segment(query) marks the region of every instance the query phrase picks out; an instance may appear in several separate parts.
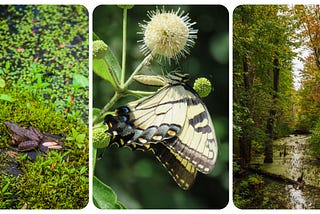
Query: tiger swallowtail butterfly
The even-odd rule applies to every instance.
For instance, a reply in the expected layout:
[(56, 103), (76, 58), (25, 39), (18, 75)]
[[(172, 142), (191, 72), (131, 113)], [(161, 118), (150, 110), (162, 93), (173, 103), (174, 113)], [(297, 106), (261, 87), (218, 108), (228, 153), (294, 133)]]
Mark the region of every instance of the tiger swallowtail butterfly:
[[(186, 190), (190, 188), (195, 179), (197, 171), (207, 174), (211, 172), (217, 160), (218, 147), (214, 129), (210, 115), (205, 105), (199, 96), (191, 87), (186, 84), (189, 79), (189, 75), (176, 71), (170, 73), (165, 77), (157, 76), (157, 83), (150, 83), (158, 86), (163, 85), (165, 86), (151, 96), (140, 99), (129, 103), (125, 106), (117, 108), (114, 116), (109, 114), (105, 116), (105, 123), (108, 127), (107, 133), (111, 135), (111, 143), (116, 143), (120, 146), (128, 146), (133, 150), (140, 149), (145, 151), (149, 150), (153, 152), (169, 173), (180, 187)], [(135, 79), (145, 84), (150, 84), (147, 79), (139, 77)]]

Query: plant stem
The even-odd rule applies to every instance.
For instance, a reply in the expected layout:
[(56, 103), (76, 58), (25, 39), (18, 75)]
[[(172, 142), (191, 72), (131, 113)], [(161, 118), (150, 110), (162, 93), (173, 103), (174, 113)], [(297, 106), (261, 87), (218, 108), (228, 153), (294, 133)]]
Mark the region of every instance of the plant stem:
[(110, 66), (109, 65), (108, 60), (106, 55), (105, 55), (102, 60), (104, 61), (105, 65), (107, 70), (109, 70), (109, 74), (111, 75), (112, 79), (114, 82), (114, 84), (112, 84), (115, 89), (115, 90), (119, 90), (121, 89), (121, 85), (119, 84), (119, 80), (112, 67)]
[[(133, 76), (134, 76), (149, 62), (152, 57), (152, 56), (150, 53), (149, 55), (144, 58), (144, 59), (137, 67), (123, 86), (122, 88), (115, 88), (116, 91), (114, 95), (111, 99), (104, 107), (100, 112), (98, 116), (93, 120), (93, 125), (95, 125), (98, 121), (102, 115), (103, 115), (114, 105), (117, 100), (125, 94), (127, 94), (124, 92), (126, 92), (129, 85), (133, 80)], [(137, 94), (137, 92), (131, 91), (133, 94)], [(143, 94), (143, 92), (140, 91), (140, 94)], [(144, 94), (149, 94), (148, 92)]]
[(149, 55), (145, 57), (143, 61), (139, 64), (131, 75), (126, 82), (123, 87), (123, 89), (126, 89), (133, 80), (133, 78), (147, 63), (151, 60), (152, 56), (150, 53)]
[(112, 107), (121, 96), (119, 93), (115, 92), (114, 96), (111, 99), (104, 107), (100, 112), (98, 116), (93, 120), (93, 125), (95, 125), (101, 117), (103, 115)]
[(122, 67), (121, 76), (121, 80), (120, 81), (122, 87), (125, 81), (125, 74), (126, 58), (126, 36), (127, 20), (127, 10), (125, 7), (123, 10), (123, 39), (122, 56)]
[(93, 173), (95, 169), (96, 159), (97, 150), (93, 145), (92, 150), (93, 164), (92, 163), (93, 167)]

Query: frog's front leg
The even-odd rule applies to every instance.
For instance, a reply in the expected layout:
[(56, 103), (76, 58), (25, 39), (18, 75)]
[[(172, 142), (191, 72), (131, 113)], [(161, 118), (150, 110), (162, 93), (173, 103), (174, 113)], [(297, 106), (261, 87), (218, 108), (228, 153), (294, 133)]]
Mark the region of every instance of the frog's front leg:
[(35, 149), (39, 146), (39, 143), (36, 141), (34, 141), (30, 140), (32, 141), (27, 141), (21, 142), (18, 146), (18, 150), (21, 151), (29, 151)]

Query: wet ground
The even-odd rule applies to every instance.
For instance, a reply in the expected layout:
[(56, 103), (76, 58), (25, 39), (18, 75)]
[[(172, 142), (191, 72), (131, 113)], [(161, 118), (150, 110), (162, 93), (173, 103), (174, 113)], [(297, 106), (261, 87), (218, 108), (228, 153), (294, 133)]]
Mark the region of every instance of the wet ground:
[(258, 164), (260, 169), (265, 172), (272, 175), (279, 176), (294, 182), (280, 182), (274, 179), (265, 177), (265, 182), (264, 191), (274, 192), (275, 197), (279, 199), (279, 203), (282, 203), (286, 205), (280, 207), (295, 209), (311, 209), (313, 208), (320, 209), (320, 182), (319, 177), (320, 173), (320, 169), (318, 161), (310, 155), (309, 146), (307, 140), (310, 137), (306, 135), (291, 135), (288, 137), (282, 138), (274, 142), (273, 154), (274, 156), (273, 163), (267, 164), (263, 164), (263, 156), (259, 156), (253, 157), (252, 162), (254, 164)]

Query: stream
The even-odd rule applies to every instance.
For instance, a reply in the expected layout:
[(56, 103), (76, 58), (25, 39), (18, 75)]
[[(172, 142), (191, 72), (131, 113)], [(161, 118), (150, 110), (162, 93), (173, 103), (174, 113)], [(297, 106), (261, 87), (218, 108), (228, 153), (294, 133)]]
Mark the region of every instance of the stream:
[[(254, 156), (251, 163), (259, 165), (261, 170), (268, 173), (292, 180), (297, 181), (296, 183), (284, 182), (280, 182), (270, 178), (265, 178), (267, 179), (265, 191), (271, 191), (279, 195), (279, 198), (282, 202), (287, 204), (286, 207), (292, 209), (320, 209), (320, 181), (319, 177), (320, 173), (320, 169), (318, 161), (310, 155), (309, 145), (307, 141), (309, 137), (308, 135), (289, 135), (291, 136), (276, 140), (273, 144), (273, 163), (265, 164), (263, 162), (264, 156)], [(268, 188), (267, 186), (272, 186), (272, 188)]]

